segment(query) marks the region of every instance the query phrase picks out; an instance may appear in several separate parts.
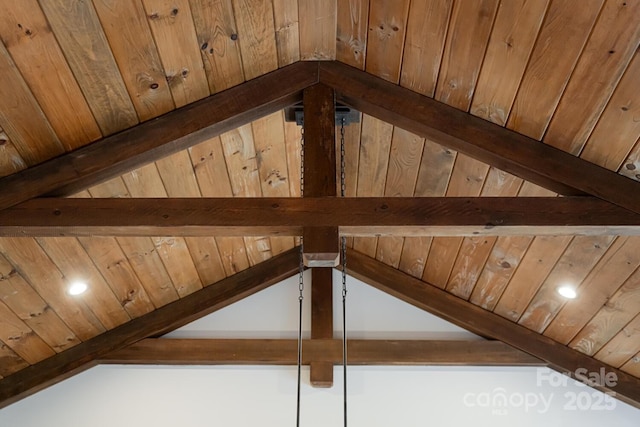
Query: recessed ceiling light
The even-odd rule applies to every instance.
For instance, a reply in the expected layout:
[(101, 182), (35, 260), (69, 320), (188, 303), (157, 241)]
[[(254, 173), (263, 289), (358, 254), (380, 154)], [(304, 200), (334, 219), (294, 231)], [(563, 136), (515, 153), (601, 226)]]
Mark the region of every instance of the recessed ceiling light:
[(558, 293), (564, 297), (570, 299), (575, 299), (577, 296), (576, 290), (572, 286), (568, 285), (564, 285), (558, 288)]
[(79, 295), (85, 292), (88, 288), (87, 284), (83, 282), (74, 282), (68, 289), (68, 293), (71, 295)]

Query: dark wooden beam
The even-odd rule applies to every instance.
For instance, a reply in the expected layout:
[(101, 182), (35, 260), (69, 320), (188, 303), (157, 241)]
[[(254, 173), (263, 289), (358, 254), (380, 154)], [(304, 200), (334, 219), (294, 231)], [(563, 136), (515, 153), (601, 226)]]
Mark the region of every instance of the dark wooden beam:
[(97, 364), (97, 360), (116, 350), (123, 348), (147, 337), (161, 335), (258, 292), (296, 273), (299, 267), (299, 249), (294, 249), (239, 273), (138, 318), (19, 371), (0, 380), (0, 408), (8, 405)]
[(527, 180), (565, 195), (591, 195), (640, 213), (640, 184), (622, 176), (547, 145), (406, 89), (336, 61), (320, 63), (320, 81), (336, 90), (338, 100), (363, 112), (427, 138)]
[(317, 82), (317, 63), (299, 62), (229, 89), (178, 109), (159, 117), (54, 159), (4, 178), (0, 179), (0, 210), (32, 198), (44, 195), (69, 195), (194, 145), (300, 101), (303, 89)]
[[(144, 340), (105, 356), (98, 362), (108, 364), (197, 365), (295, 365), (297, 361), (297, 341), (292, 339), (161, 339)], [(475, 340), (471, 341), (413, 340), (362, 340), (350, 339), (348, 343), (349, 365), (385, 365), (408, 366), (432, 365), (445, 366), (546, 366), (545, 362), (530, 355), (498, 341)], [(342, 341), (337, 339), (319, 340), (303, 340), (303, 352), (302, 363), (306, 365), (320, 361), (332, 365), (340, 365), (342, 361)]]
[[(335, 118), (335, 95), (333, 89), (321, 84), (316, 84), (304, 90), (304, 163), (303, 172), (304, 190), (303, 197), (333, 197), (337, 196), (336, 177)], [(312, 225), (303, 227), (303, 256), (305, 265), (309, 267), (333, 267), (337, 265), (339, 260), (339, 240), (337, 227), (316, 226)]]
[(38, 236), (131, 235), (147, 236), (166, 235), (182, 236), (217, 235), (300, 235), (303, 227), (339, 227), (342, 235), (372, 236), (389, 234), (400, 235), (438, 235), (442, 236), (483, 235), (601, 234), (640, 235), (640, 215), (595, 198), (584, 197), (548, 198), (335, 198), (310, 197), (304, 198), (141, 199), (46, 199), (35, 199), (0, 212), (0, 236)]
[(428, 284), (355, 251), (349, 253), (348, 272), (355, 277), (372, 286), (415, 306), (438, 316), (472, 332), (501, 341), (548, 363), (550, 367), (576, 378), (583, 368), (588, 373), (610, 373), (615, 376), (616, 385), (604, 384), (594, 387), (600, 390), (612, 393), (619, 399), (640, 409), (640, 379), (557, 342), (549, 338), (472, 304), (432, 285)]
[[(333, 340), (333, 268), (312, 268), (312, 279), (311, 284), (312, 288), (311, 305), (311, 340)], [(310, 364), (310, 381), (313, 386), (327, 388), (333, 386), (333, 363), (318, 360), (313, 362), (313, 358)]]

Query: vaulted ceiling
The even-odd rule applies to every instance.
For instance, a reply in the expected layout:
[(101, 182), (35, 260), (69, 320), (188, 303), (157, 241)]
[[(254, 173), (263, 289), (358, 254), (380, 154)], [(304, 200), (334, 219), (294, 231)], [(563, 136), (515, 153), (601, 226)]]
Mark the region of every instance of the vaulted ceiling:
[[(297, 237), (306, 226), (325, 225), (349, 236), (349, 271), (371, 284), (482, 335), (502, 341), (562, 371), (610, 369), (620, 378), (615, 393), (636, 406), (640, 406), (640, 173), (640, 2), (631, 0), (495, 0), (347, 0), (343, 1), (285, 0), (4, 0), (0, 21), (0, 209), (0, 405), (7, 404), (102, 360), (115, 350), (170, 330), (298, 272)], [(336, 100), (361, 112), (360, 121), (344, 127), (346, 200), (300, 199), (300, 127), (284, 120), (283, 108), (306, 99), (309, 88), (319, 83), (335, 91)], [(67, 285), (78, 278), (90, 282), (90, 291), (78, 299), (66, 294)], [(555, 290), (566, 281), (577, 287), (579, 298), (567, 302)], [(313, 144), (315, 133), (305, 134), (305, 144)]]

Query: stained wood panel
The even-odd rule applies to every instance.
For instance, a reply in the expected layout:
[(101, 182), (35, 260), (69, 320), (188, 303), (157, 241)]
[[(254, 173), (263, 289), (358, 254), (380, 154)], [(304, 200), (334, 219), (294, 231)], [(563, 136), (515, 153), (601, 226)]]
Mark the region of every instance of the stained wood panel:
[(300, 35), (300, 58), (303, 60), (331, 60), (336, 58), (336, 40), (337, 6), (338, 0), (328, 0), (324, 1), (310, 0), (298, 0)]
[(0, 343), (0, 377), (5, 377), (10, 375), (16, 372), (29, 366), (28, 362), (21, 358), (13, 351), (7, 346), (3, 343)]
[(620, 167), (619, 172), (621, 174), (637, 181), (640, 181), (640, 138), (636, 143), (634, 147), (629, 155), (625, 161), (623, 166)]
[(545, 131), (592, 29), (604, 0), (585, 0), (582, 8), (575, 8), (575, 3), (569, 0), (552, 0), (550, 5), (516, 97), (507, 124), (509, 128), (536, 139), (541, 139)]
[(370, 0), (347, 0), (347, 1), (337, 1), (337, 23), (336, 56), (337, 60), (360, 69), (364, 69), (367, 47)]
[(632, 320), (601, 349), (594, 356), (595, 358), (613, 366), (619, 367), (631, 359), (640, 351), (640, 316), (637, 316)]
[(189, 0), (192, 12), (198, 43), (201, 53), (211, 93), (215, 93), (244, 82), (244, 74), (240, 52), (237, 29), (231, 0)]
[(95, 0), (94, 5), (113, 54), (138, 116), (141, 122), (165, 113), (175, 108), (164, 70), (151, 31), (147, 22), (147, 15), (141, 2), (135, 1), (124, 2), (115, 0)]
[[(190, 153), (199, 186), (204, 197), (232, 197), (232, 192), (220, 138), (216, 137), (191, 148)], [(229, 276), (237, 272), (248, 268), (249, 264), (243, 239), (239, 237), (218, 237), (216, 240), (222, 264), (226, 275)]]
[(404, 87), (430, 97), (434, 96), (451, 15), (453, 0), (413, 0), (410, 5), (400, 84)]
[(567, 302), (557, 315), (545, 330), (544, 334), (559, 342), (567, 345), (574, 337), (607, 302), (619, 288), (640, 265), (640, 241), (636, 238), (628, 238), (618, 237), (614, 243), (578, 288), (579, 298)]
[(442, 102), (465, 111), (469, 109), (493, 24), (498, 6), (498, 0), (480, 0), (472, 2), (455, 2), (452, 10), (451, 21), (444, 50), (440, 73), (436, 89), (435, 98)]
[(609, 102), (588, 139), (580, 157), (588, 161), (612, 170), (619, 170), (633, 146), (635, 141), (640, 137), (640, 121), (636, 118), (640, 116), (640, 81), (638, 77), (640, 73), (640, 53), (637, 52), (626, 70)]
[[(4, 46), (0, 43), (0, 73), (3, 77), (0, 81), (0, 97), (3, 101), (3, 107), (0, 111), (0, 125), (11, 140), (21, 159), (28, 165), (35, 165), (65, 152), (58, 138), (9, 54)], [(7, 100), (11, 100), (10, 104)]]
[(4, 304), (56, 352), (62, 351), (79, 343), (79, 339), (75, 335), (41, 296), (37, 293), (14, 267), (4, 256), (0, 255), (0, 298)]
[(384, 79), (395, 83), (399, 82), (402, 57), (407, 25), (407, 16), (409, 8), (409, 0), (400, 0), (393, 2), (389, 2), (382, 0), (371, 0), (369, 15), (369, 31), (367, 44), (366, 71)]
[(473, 99), (470, 112), (475, 115), (503, 126), (506, 122), (531, 53), (548, 6), (549, 0), (517, 0), (500, 3)]
[(28, 166), (27, 165), (18, 152), (15, 146), (4, 131), (0, 127), (0, 178), (9, 175), (24, 169)]
[(242, 61), (245, 77), (248, 80), (267, 73), (278, 68), (278, 56), (276, 42), (274, 22), (273, 5), (270, 0), (233, 0), (240, 48), (242, 56)]
[[(68, 151), (77, 148), (101, 137), (100, 130), (96, 122), (42, 11), (36, 0), (13, 1), (10, 7), (6, 7), (0, 18), (0, 36), (20, 72), (30, 88), (64, 148)], [(33, 141), (35, 145), (46, 141)]]
[(569, 344), (569, 346), (582, 352), (589, 355), (593, 355), (598, 351), (635, 317), (640, 309), (640, 270), (636, 270), (623, 285), (607, 302), (590, 321), (575, 337)]
[(134, 125), (139, 121), (121, 76), (92, 2), (68, 2), (64, 0), (43, 0), (40, 4), (61, 48), (104, 135), (111, 134)]
[[(393, 135), (391, 144), (384, 195), (389, 197), (406, 196), (413, 195), (424, 146), (424, 139), (396, 127)], [(375, 258), (398, 269), (405, 239), (401, 237), (380, 237), (378, 241)]]
[[(544, 139), (546, 143), (576, 155), (581, 151), (620, 78), (637, 48), (640, 41), (640, 3), (620, 0), (606, 2), (590, 35), (587, 43), (553, 116)], [(612, 27), (620, 30), (612, 32)]]
[(299, 29), (299, 23), (298, 4), (296, 0), (273, 0), (274, 20), (278, 61), (279, 67), (287, 65), (300, 60)]
[(20, 319), (2, 302), (0, 302), (0, 341), (9, 347), (20, 357), (30, 364), (34, 364), (55, 354), (51, 347), (44, 342), (28, 325)]
[(172, 94), (175, 105), (179, 107), (203, 98), (209, 95), (209, 88), (200, 51), (200, 46), (196, 37), (193, 20), (188, 0), (143, 0), (144, 7), (147, 13), (149, 25), (155, 39), (159, 54), (165, 69), (165, 76)]
[[(360, 155), (359, 159), (357, 196), (361, 197), (366, 196), (380, 196), (384, 194), (389, 157), (393, 132), (393, 126), (367, 115), (363, 115), (362, 122), (362, 131), (360, 145)], [(377, 238), (355, 238), (353, 244), (355, 249), (372, 257), (375, 257), (377, 242)]]
[(23, 277), (67, 325), (80, 340), (84, 341), (105, 331), (104, 327), (93, 312), (80, 300), (72, 298), (66, 294), (67, 281), (59, 270), (34, 239), (26, 238), (2, 238), (0, 242), (0, 250), (5, 258), (18, 270), (25, 272)]
[(566, 299), (558, 294), (557, 288), (567, 283), (572, 284), (580, 284), (616, 239), (612, 236), (590, 237), (576, 236), (556, 264), (540, 287), (527, 308), (520, 318), (519, 323), (533, 330), (542, 333), (554, 318), (563, 305)]

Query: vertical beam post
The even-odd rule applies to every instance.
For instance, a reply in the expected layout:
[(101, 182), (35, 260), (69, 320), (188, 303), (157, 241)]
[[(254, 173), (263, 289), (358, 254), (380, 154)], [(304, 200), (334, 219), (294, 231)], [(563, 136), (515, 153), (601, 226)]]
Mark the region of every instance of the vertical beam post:
[[(304, 110), (304, 131), (305, 135), (304, 154), (304, 197), (335, 197), (337, 193), (336, 149), (335, 142), (335, 94), (333, 89), (320, 83), (304, 90), (303, 96)], [(311, 339), (333, 339), (332, 285), (332, 268), (339, 263), (340, 247), (337, 227), (304, 227), (303, 232), (303, 257), (306, 267), (312, 267), (312, 288)], [(331, 387), (333, 383), (333, 364), (329, 362), (318, 362), (310, 361), (310, 383), (316, 387)]]

